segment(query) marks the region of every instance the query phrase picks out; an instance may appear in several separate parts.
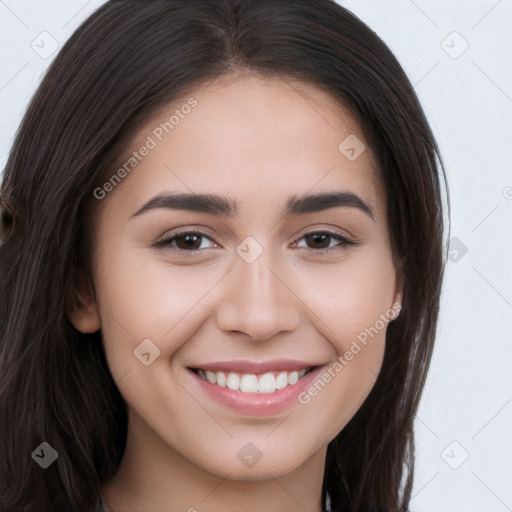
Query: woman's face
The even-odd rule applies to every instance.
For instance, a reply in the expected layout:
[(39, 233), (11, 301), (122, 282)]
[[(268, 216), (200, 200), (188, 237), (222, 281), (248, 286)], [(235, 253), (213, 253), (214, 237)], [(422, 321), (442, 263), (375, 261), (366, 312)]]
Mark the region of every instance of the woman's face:
[(83, 331), (101, 328), (109, 368), (129, 408), (129, 443), (164, 460), (182, 460), (215, 475), (240, 480), (254, 480), (287, 474), (315, 456), (323, 463), (326, 446), (344, 427), (366, 399), (380, 371), (385, 345), (386, 326), (393, 317), (392, 307), (400, 298), (388, 235), (385, 198), (379, 196), (370, 154), (358, 125), (335, 104), (329, 95), (310, 85), (284, 80), (249, 77), (214, 82), (176, 103), (140, 131), (124, 171), (114, 170), (112, 182), (96, 192), (98, 203), (92, 266), (96, 301), (71, 320)]

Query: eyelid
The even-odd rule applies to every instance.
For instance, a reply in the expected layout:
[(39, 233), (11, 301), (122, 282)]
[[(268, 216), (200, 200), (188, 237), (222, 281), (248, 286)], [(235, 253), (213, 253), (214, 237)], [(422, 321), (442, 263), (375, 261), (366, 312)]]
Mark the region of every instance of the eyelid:
[(345, 229), (338, 227), (324, 225), (319, 227), (312, 227), (304, 228), (304, 230), (301, 230), (297, 236), (296, 234), (295, 240), (298, 240), (308, 235), (319, 233), (324, 234), (322, 233), (328, 234), (334, 237), (338, 237), (346, 240), (349, 242), (360, 243), (355, 235), (353, 235)]
[[(349, 237), (330, 230), (314, 230), (305, 233), (294, 241), (293, 244), (295, 244), (309, 235), (319, 234), (328, 235), (332, 239), (340, 241), (341, 243), (334, 247), (353, 246), (360, 245), (360, 242), (358, 242)], [(315, 249), (308, 249), (314, 251), (328, 251), (335, 248)]]
[[(152, 245), (154, 247), (165, 247), (169, 245), (172, 240), (173, 242), (176, 238), (187, 235), (200, 235), (201, 237), (210, 239), (217, 246), (221, 246), (212, 238), (214, 237), (201, 229), (195, 229), (192, 227), (190, 228), (178, 229), (169, 231), (164, 234), (157, 239)], [(178, 249), (172, 248), (170, 250), (175, 250), (181, 252), (186, 252), (191, 253), (200, 252), (203, 250), (194, 250), (186, 251)]]

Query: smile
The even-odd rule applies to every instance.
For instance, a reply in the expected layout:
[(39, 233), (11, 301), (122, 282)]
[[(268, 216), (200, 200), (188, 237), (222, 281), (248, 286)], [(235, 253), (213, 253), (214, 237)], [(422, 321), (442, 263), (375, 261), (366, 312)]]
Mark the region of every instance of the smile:
[(204, 380), (212, 384), (235, 391), (239, 391), (243, 393), (261, 393), (266, 394), (273, 393), (295, 384), (314, 368), (310, 367), (298, 370), (288, 371), (283, 370), (259, 374), (251, 373), (243, 373), (224, 371), (215, 371), (200, 369), (192, 369), (196, 374)]

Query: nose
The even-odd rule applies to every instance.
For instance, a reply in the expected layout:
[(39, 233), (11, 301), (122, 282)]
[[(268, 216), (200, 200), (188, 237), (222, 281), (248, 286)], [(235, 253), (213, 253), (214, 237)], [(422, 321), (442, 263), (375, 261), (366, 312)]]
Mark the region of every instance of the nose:
[(233, 331), (245, 333), (255, 341), (263, 341), (271, 338), (284, 331), (294, 331), (299, 326), (300, 320), (299, 306), (300, 301), (282, 271), (277, 270), (276, 265), (270, 261), (270, 251), (265, 251), (254, 261), (250, 263), (240, 259), (226, 277), (226, 281), (220, 306), (217, 311), (217, 327), (224, 331)]

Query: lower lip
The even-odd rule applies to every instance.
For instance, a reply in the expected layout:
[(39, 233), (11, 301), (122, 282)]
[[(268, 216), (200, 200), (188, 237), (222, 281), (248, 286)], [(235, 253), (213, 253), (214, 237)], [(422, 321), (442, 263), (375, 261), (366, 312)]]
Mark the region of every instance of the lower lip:
[(277, 414), (284, 411), (294, 404), (299, 404), (298, 396), (307, 389), (308, 389), (325, 367), (321, 366), (311, 371), (293, 385), (289, 385), (285, 388), (271, 393), (247, 393), (232, 390), (226, 387), (222, 387), (205, 380), (191, 370), (189, 371), (194, 379), (206, 394), (221, 403), (241, 414), (253, 416), (268, 416)]

